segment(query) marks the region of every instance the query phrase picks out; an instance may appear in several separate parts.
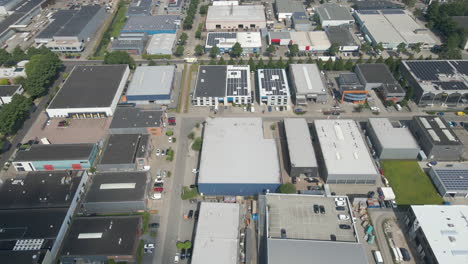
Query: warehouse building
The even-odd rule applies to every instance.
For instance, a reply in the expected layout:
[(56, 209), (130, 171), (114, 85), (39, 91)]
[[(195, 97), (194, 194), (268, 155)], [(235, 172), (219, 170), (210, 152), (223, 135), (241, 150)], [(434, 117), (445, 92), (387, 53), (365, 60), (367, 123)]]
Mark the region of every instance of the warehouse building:
[(406, 95), (406, 91), (397, 83), (391, 84), (384, 83), (382, 86), (379, 90), (380, 95), (383, 99), (384, 101), (388, 101), (390, 100), (396, 103), (400, 102), (404, 100)]
[[(268, 139), (264, 137), (262, 118), (216, 118), (206, 120), (204, 131), (203, 144), (201, 152), (199, 173), (198, 180), (198, 191), (204, 195), (237, 195), (241, 196), (252, 195), (256, 195), (267, 190), (274, 191), (279, 187), (281, 180), (277, 148), (274, 139)], [(249, 146), (247, 150), (244, 146)]]
[(141, 66), (137, 67), (133, 75), (133, 77), (128, 87), (124, 100), (128, 103), (134, 103), (137, 105), (146, 105), (150, 104), (165, 105), (169, 105), (171, 102), (171, 97), (174, 83), (175, 69), (175, 65), (168, 65), (166, 66)]
[(302, 174), (306, 177), (317, 177), (318, 175), (317, 161), (315, 155), (310, 132), (308, 124), (304, 118), (286, 118), (284, 121), (284, 126), (287, 142), (287, 146), (289, 157), (289, 173), (290, 177), (298, 177)]
[(1, 0), (0, 3), (0, 15), (4, 16), (8, 15), (9, 10), (10, 11), (21, 2), (23, 1), (21, 0)]
[(407, 159), (416, 160), (420, 150), (419, 146), (408, 128), (404, 127), (397, 127), (392, 124), (388, 118), (370, 118), (367, 127), (367, 132), (378, 157), (382, 160), (393, 159), (403, 160)]
[(327, 34), (323, 31), (311, 31), (307, 32), (268, 32), (269, 45), (274, 44), (284, 46), (292, 45), (297, 44), (300, 52), (304, 53), (311, 52), (324, 52), (328, 50), (331, 46), (330, 40), (328, 38)]
[(150, 155), (149, 145), (149, 135), (129, 134), (109, 134), (103, 153), (97, 168), (100, 171), (122, 171), (149, 170), (149, 163), (148, 159)]
[(154, 16), (133, 16), (129, 17), (121, 31), (123, 33), (134, 33), (141, 32), (146, 33), (151, 36), (157, 34), (175, 34), (180, 25), (181, 18), (176, 15), (158, 15)]
[(10, 103), (14, 95), (17, 94), (21, 95), (24, 91), (22, 85), (0, 85), (0, 106), (6, 104)]
[(316, 64), (289, 64), (289, 74), (291, 82), (292, 87), (291, 92), (295, 101), (294, 103), (297, 105), (307, 105), (307, 101), (314, 101), (318, 103), (325, 103), (327, 100), (327, 95), (325, 83), (323, 77), (320, 72)]
[(359, 80), (358, 76), (354, 73), (350, 72), (348, 73), (342, 73), (339, 75), (338, 82), (339, 87), (341, 96), (341, 102), (350, 102), (358, 104), (364, 103), (367, 98), (368, 92)]
[(49, 117), (53, 118), (60, 117), (67, 117), (75, 119), (96, 118), (104, 118), (113, 115), (125, 86), (130, 71), (128, 65), (103, 65), (99, 66), (75, 66), (66, 80), (49, 105), (46, 111)]
[(107, 15), (104, 7), (97, 5), (90, 5), (86, 6), (82, 6), (79, 10), (60, 10), (52, 17), (51, 22), (35, 39), (35, 43), (47, 43), (46, 47), (55, 52), (63, 52), (67, 53), (76, 52), (82, 52), (85, 47), (85, 43), (90, 41), (103, 23)]
[(151, 0), (132, 0), (132, 1), (127, 8), (126, 17), (135, 16), (150, 16), (153, 6), (153, 1)]
[(144, 53), (147, 41), (148, 41), (148, 37), (146, 33), (121, 33), (118, 38), (111, 42), (111, 47), (112, 51), (124, 51), (130, 54), (135, 55), (140, 55)]
[(393, 76), (389, 69), (387, 65), (382, 63), (375, 63), (371, 64), (359, 64), (355, 66), (355, 71), (360, 81), (365, 87), (366, 90), (370, 90), (375, 88), (379, 88), (385, 83), (389, 84), (393, 84), (398, 83)]
[(423, 43), (422, 48), (427, 49), (432, 47), (438, 42), (429, 30), (414, 20), (406, 10), (365, 10), (363, 11), (356, 11), (354, 15), (358, 24), (365, 35), (367, 41), (374, 45), (381, 43), (385, 49), (396, 49), (400, 43), (404, 43), (409, 46), (420, 43)]
[(6, 41), (15, 34), (17, 30), (23, 28), (28, 25), (35, 16), (40, 13), (42, 9), (41, 7), (45, 0), (26, 0), (13, 7), (14, 11), (12, 12), (5, 18), (0, 22), (0, 43), (4, 43)]
[(40, 171), (47, 170), (45, 171), (62, 170), (78, 170), (91, 168), (93, 165), (99, 150), (96, 144), (91, 144), (83, 143), (81, 144), (56, 144), (32, 145), (28, 150), (18, 151), (13, 162), (14, 167), (18, 172), (23, 171)]
[(339, 120), (315, 120), (314, 124), (316, 136), (320, 150), (319, 152), (318, 159), (321, 170), (321, 175), (328, 184), (375, 184), (379, 176), (378, 172), (366, 145), (356, 122), (349, 119), (343, 119)]
[(172, 55), (172, 50), (175, 44), (177, 38), (176, 34), (155, 34), (157, 35), (152, 35), (148, 44), (146, 48), (146, 53), (150, 55)]
[(87, 263), (106, 263), (110, 258), (116, 262), (136, 262), (136, 254), (142, 222), (140, 216), (111, 216), (107, 217), (81, 217), (75, 218), (63, 244), (59, 261), (63, 264), (74, 264), (81, 261)]
[(271, 106), (280, 106), (288, 108), (290, 107), (291, 100), (290, 97), (290, 89), (287, 78), (286, 71), (283, 69), (259, 69), (257, 71), (259, 103)]
[(468, 198), (468, 165), (461, 163), (455, 164), (448, 164), (430, 167), (429, 174), (440, 195), (444, 197), (459, 197)]
[(170, 14), (180, 14), (183, 9), (184, 4), (185, 0), (170, 0), (167, 7), (167, 12)]
[(200, 211), (196, 229), (193, 253), (191, 264), (213, 264), (217, 263), (230, 264), (237, 264), (240, 257), (240, 249), (239, 245), (240, 239), (240, 208), (239, 204), (201, 202), (200, 207)]
[(291, 17), (292, 27), (297, 31), (311, 31), (315, 28), (312, 25), (312, 24), (308, 15), (303, 11), (299, 12), (294, 12)]
[[(337, 212), (334, 197), (326, 197), (318, 195), (279, 194), (269, 193), (264, 195), (259, 195), (258, 204), (259, 211), (258, 230), (258, 238), (260, 263), (273, 264), (282, 264), (286, 263), (303, 264), (316, 263), (339, 264), (345, 263), (350, 264), (358, 264), (369, 263), (364, 247), (356, 234), (357, 230), (353, 220), (353, 212), (347, 197), (339, 197), (346, 202), (345, 210)], [(321, 205), (325, 210), (323, 214), (313, 212), (313, 207)], [(347, 224), (350, 229), (339, 229), (340, 224)], [(345, 219), (339, 220), (338, 215)]]
[(319, 6), (316, 9), (322, 27), (336, 26), (345, 25), (349, 25), (354, 24), (354, 19), (351, 14), (349, 8), (333, 3), (327, 3)]
[(238, 5), (236, 6), (232, 5), (230, 6), (210, 6), (208, 10), (206, 21), (206, 29), (209, 31), (213, 31), (219, 29), (232, 29), (251, 30), (256, 31), (262, 28), (266, 28), (266, 23), (265, 10), (264, 6), (260, 5)]
[(130, 107), (118, 107), (112, 120), (111, 124), (109, 128), (109, 134), (124, 134), (161, 135), (162, 131), (163, 121), (163, 111), (157, 110), (142, 109)]
[(85, 214), (113, 214), (132, 213), (145, 211), (147, 208), (147, 194), (148, 186), (151, 180), (148, 176), (146, 172), (108, 172), (104, 173), (99, 173), (94, 176), (82, 204)]
[(418, 141), (421, 148), (429, 159), (452, 161), (460, 160), (464, 150), (463, 144), (450, 127), (444, 118), (437, 116), (415, 116), (410, 124), (410, 128), (414, 136)]
[(421, 106), (441, 105), (456, 106), (462, 104), (468, 104), (468, 60), (457, 60), (453, 61), (441, 60), (436, 61), (432, 60), (426, 61), (402, 61), (400, 69), (401, 74), (406, 81), (414, 88), (414, 94), (413, 98), (416, 103)]
[(239, 43), (242, 48), (242, 54), (261, 54), (262, 43), (261, 32), (209, 32), (207, 36), (205, 47), (205, 52), (209, 52), (215, 46), (219, 49), (219, 53), (230, 53), (234, 44)]
[(445, 263), (456, 264), (461, 264), (466, 263), (467, 258), (465, 253), (468, 249), (468, 229), (466, 216), (468, 215), (468, 206), (464, 205), (452, 205), (448, 206), (444, 205), (413, 205), (410, 208), (403, 222), (406, 223), (407, 231), (409, 238), (416, 244), (417, 252), (424, 263), (431, 264)]
[(250, 78), (250, 65), (235, 65), (211, 66), (200, 66), (198, 71), (197, 82), (193, 93), (192, 102), (195, 106), (213, 106), (217, 107), (220, 104), (228, 105), (249, 104), (253, 102)]
[(295, 12), (304, 12), (304, 7), (302, 2), (301, 1), (293, 0), (275, 0), (274, 6), (277, 18), (279, 21), (290, 20)]
[(329, 39), (330, 43), (339, 45), (339, 50), (343, 52), (351, 52), (356, 51), (359, 49), (359, 45), (355, 40), (347, 26), (330, 26), (325, 29), (325, 31)]

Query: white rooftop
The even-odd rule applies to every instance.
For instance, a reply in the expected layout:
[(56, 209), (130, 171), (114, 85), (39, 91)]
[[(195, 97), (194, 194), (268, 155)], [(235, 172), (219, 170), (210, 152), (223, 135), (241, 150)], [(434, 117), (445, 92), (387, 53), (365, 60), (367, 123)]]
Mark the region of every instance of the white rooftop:
[(377, 170), (368, 151), (367, 147), (358, 128), (357, 124), (354, 120), (346, 119), (340, 120), (315, 120), (314, 122), (316, 131), (327, 170), (328, 174), (361, 175), (378, 174)]
[(199, 174), (199, 183), (280, 183), (280, 173), (278, 155), (275, 139), (265, 139), (263, 133), (263, 124), (261, 118), (215, 118), (207, 120), (205, 126)]
[(296, 44), (300, 46), (321, 47), (324, 49), (328, 49), (331, 45), (331, 43), (325, 31), (312, 31), (308, 32), (302, 31), (299, 31), (295, 32), (289, 32), (290, 37), (294, 45), (295, 44)]
[(206, 22), (211, 23), (219, 21), (222, 22), (265, 22), (266, 20), (265, 15), (264, 6), (260, 5), (249, 5), (237, 6), (210, 6), (208, 10)]
[(319, 69), (318, 68), (317, 64), (290, 64), (290, 71), (293, 77), (294, 85), (296, 90), (296, 94), (326, 94), (325, 86)]
[(166, 94), (170, 94), (172, 87), (173, 80), (175, 71), (175, 66), (171, 65), (166, 66), (141, 66), (137, 67), (134, 73), (126, 94), (131, 96), (132, 95), (145, 95)]
[(317, 163), (309, 129), (307, 122), (304, 118), (287, 118), (283, 120), (286, 133), (288, 147), (290, 160), (292, 164), (296, 167), (317, 167)]
[(251, 48), (262, 47), (261, 34), (260, 32), (238, 32), (237, 35), (237, 40), (243, 48)]
[(421, 206), (412, 206), (413, 211), (417, 218), (419, 225), (422, 229), (429, 244), (439, 264), (464, 264), (468, 263), (468, 206), (464, 205), (453, 205), (449, 206), (445, 205), (425, 205)]
[(202, 202), (200, 206), (199, 216), (194, 244), (193, 255), (191, 264), (238, 264), (239, 227), (240, 211), (238, 204), (224, 203), (216, 203)]
[(408, 128), (397, 128), (393, 127), (393, 126), (388, 118), (369, 118), (369, 122), (371, 125), (383, 148), (398, 149), (419, 149), (419, 146), (412, 134)]

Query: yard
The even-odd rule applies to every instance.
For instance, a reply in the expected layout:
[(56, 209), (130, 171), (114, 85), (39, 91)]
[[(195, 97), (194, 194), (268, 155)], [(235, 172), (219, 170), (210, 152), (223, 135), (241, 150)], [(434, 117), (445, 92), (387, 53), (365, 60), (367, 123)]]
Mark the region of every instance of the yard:
[(430, 179), (419, 166), (416, 161), (394, 160), (388, 160), (386, 161), (381, 161), (381, 163), (384, 173), (395, 193), (397, 204), (402, 205), (440, 204), (444, 202), (433, 185)]

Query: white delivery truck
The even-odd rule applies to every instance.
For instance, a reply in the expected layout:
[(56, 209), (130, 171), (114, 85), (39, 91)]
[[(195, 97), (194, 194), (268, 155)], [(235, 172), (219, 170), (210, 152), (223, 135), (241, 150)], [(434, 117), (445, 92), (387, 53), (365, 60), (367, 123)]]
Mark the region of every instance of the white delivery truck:
[(374, 259), (376, 264), (382, 264), (384, 263), (383, 260), (382, 256), (380, 252), (381, 251), (373, 251), (373, 253)]

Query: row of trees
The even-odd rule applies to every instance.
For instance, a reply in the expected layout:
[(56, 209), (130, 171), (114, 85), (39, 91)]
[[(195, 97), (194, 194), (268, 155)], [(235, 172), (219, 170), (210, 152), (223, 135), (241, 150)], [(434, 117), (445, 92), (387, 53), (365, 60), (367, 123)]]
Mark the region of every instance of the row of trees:
[(123, 51), (112, 51), (114, 52), (109, 52), (105, 54), (104, 59), (104, 64), (128, 64), (131, 69), (135, 69), (136, 65), (134, 60), (127, 52)]
[(186, 43), (188, 39), (188, 36), (184, 31), (180, 36), (178, 44), (174, 53), (174, 55), (175, 55), (179, 57), (183, 55), (184, 53), (184, 46)]
[(187, 14), (184, 20), (183, 24), (183, 28), (184, 30), (188, 30), (192, 29), (193, 24), (196, 13), (198, 8), (199, 0), (191, 0), (190, 3), (189, 7), (187, 11)]

